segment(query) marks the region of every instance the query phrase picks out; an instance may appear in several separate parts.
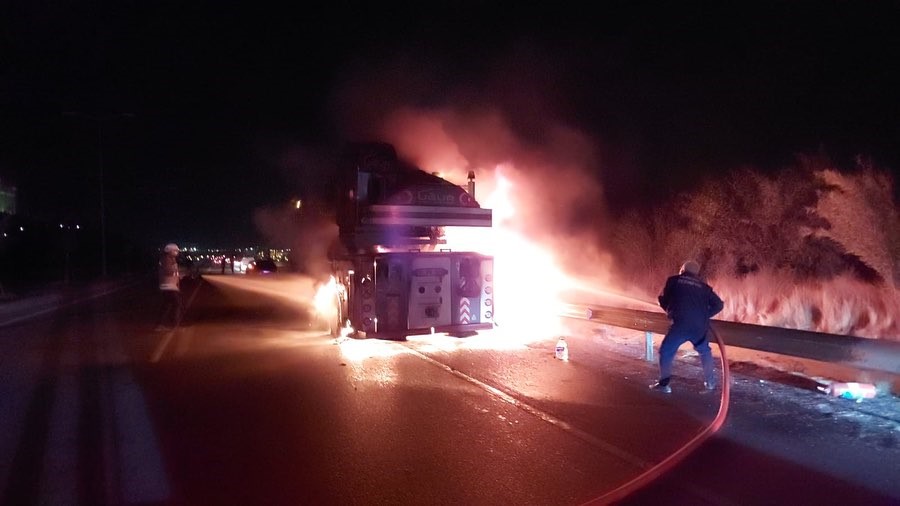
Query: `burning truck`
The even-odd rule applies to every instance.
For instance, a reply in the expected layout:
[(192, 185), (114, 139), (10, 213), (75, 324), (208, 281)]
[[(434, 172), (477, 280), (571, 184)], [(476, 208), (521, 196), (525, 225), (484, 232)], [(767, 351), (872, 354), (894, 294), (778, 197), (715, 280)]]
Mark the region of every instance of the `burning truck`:
[(467, 186), (459, 186), (399, 159), (393, 146), (386, 144), (363, 144), (350, 149), (342, 164), (337, 208), (340, 247), (331, 256), (333, 292), (332, 315), (328, 317), (332, 333), (361, 337), (402, 339), (410, 335), (440, 332), (463, 336), (494, 327), (494, 265), (492, 256), (469, 251), (454, 251), (447, 247), (443, 227), (492, 227), (492, 210), (481, 208), (474, 195), (474, 172), (469, 172)]

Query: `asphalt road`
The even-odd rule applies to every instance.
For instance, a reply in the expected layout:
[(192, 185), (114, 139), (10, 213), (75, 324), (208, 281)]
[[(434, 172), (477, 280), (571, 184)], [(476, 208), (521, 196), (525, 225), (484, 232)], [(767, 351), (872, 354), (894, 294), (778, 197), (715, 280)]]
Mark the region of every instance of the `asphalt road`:
[[(35, 317), (7, 317), (0, 340), (0, 463), (3, 504), (468, 504), (578, 505), (590, 502), (654, 468), (707, 428), (720, 409), (718, 396), (700, 394), (696, 359), (678, 358), (675, 393), (667, 395), (646, 391), (656, 367), (640, 359), (641, 342), (632, 347), (613, 344), (604, 337), (613, 331), (573, 322), (568, 363), (553, 358), (554, 339), (505, 336), (496, 331), (465, 339), (423, 335), (404, 342), (332, 339), (315, 325), (288, 277), (261, 278), (207, 275), (206, 281), (186, 282), (185, 293), (189, 306), (184, 326), (172, 332), (154, 332), (157, 302), (152, 282), (137, 281), (94, 299), (68, 293)], [(623, 500), (622, 504), (898, 504), (900, 500), (900, 414), (895, 397), (859, 403), (827, 397), (748, 366), (736, 368), (726, 425), (672, 470)]]

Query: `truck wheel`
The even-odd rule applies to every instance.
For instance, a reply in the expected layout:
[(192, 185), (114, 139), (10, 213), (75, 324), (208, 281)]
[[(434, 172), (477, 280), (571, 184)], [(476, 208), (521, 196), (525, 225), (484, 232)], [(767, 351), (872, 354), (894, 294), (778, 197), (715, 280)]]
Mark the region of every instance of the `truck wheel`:
[(335, 300), (333, 313), (325, 317), (328, 329), (332, 337), (339, 337), (341, 333), (341, 329), (344, 324), (342, 320), (343, 311), (341, 300)]
[(332, 337), (340, 337), (340, 324), (339, 317), (329, 317), (327, 320), (327, 325), (329, 332)]

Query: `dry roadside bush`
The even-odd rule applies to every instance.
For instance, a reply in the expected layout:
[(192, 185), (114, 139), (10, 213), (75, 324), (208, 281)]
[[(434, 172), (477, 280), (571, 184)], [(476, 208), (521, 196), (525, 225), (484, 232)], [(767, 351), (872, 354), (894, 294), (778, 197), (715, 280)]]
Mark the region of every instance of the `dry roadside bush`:
[(836, 334), (900, 341), (900, 321), (896, 309), (900, 304), (900, 292), (889, 287), (874, 285), (851, 276), (838, 276), (823, 282), (809, 281), (793, 282), (782, 273), (764, 271), (737, 278), (720, 278), (709, 281), (725, 301), (725, 307), (717, 318), (729, 321)]
[(893, 182), (888, 174), (862, 162), (851, 171), (840, 171), (828, 159), (820, 157), (800, 157), (798, 164), (770, 177), (748, 167), (731, 172), (722, 180), (704, 182), (695, 190), (643, 212), (632, 212), (615, 226), (609, 247), (616, 260), (621, 282), (645, 290), (648, 298), (654, 298), (665, 279), (687, 258), (697, 259), (703, 266), (702, 274), (722, 293), (727, 305), (719, 318), (741, 322), (859, 336), (900, 340), (900, 280), (900, 223), (896, 206), (892, 199)]
[(888, 173), (876, 171), (871, 165), (863, 165), (853, 173), (845, 174), (829, 167), (815, 173), (829, 189), (821, 195), (817, 203), (816, 211), (830, 223), (830, 228), (814, 231), (815, 236), (827, 237), (844, 246), (849, 253), (859, 258), (861, 262), (872, 269), (880, 281), (893, 285), (899, 277), (896, 271), (898, 237), (900, 230), (898, 223), (898, 213), (893, 203), (892, 189), (893, 184)]

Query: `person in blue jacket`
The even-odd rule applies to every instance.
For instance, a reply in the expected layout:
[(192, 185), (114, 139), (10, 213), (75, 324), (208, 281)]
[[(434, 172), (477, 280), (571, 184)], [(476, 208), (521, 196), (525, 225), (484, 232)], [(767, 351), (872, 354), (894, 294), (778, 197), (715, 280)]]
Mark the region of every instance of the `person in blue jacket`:
[(700, 265), (692, 259), (683, 264), (678, 275), (669, 277), (658, 300), (662, 309), (666, 311), (671, 324), (660, 346), (659, 353), (659, 379), (649, 387), (665, 393), (672, 393), (670, 383), (674, 358), (679, 347), (690, 341), (700, 357), (705, 381), (704, 386), (706, 391), (714, 390), (716, 386), (714, 363), (708, 339), (709, 319), (723, 309), (724, 303), (714, 290), (699, 277)]

